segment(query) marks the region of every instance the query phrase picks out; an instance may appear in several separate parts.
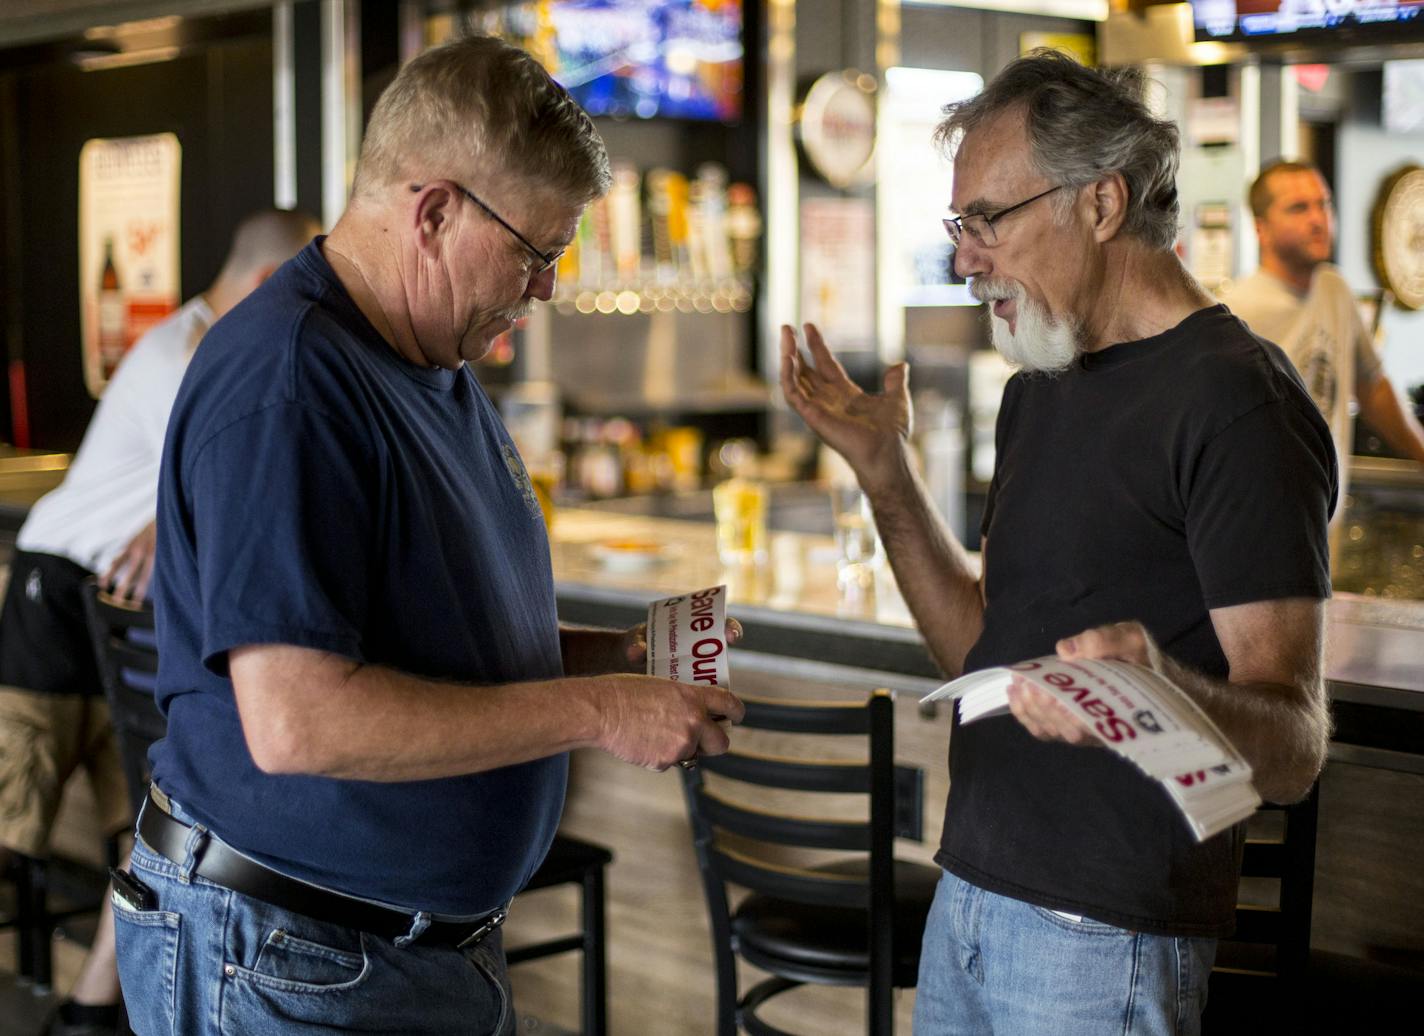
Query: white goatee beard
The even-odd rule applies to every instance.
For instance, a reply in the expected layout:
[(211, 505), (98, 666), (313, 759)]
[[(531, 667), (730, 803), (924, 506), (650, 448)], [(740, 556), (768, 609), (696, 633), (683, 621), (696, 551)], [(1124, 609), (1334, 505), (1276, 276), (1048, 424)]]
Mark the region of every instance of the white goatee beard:
[(1026, 371), (1053, 374), (1067, 369), (1081, 352), (1081, 336), (1075, 321), (1054, 321), (1045, 308), (1028, 298), (1021, 285), (1013, 282), (999, 282), (985, 283), (977, 280), (970, 290), (975, 297), (986, 302), (1011, 298), (1016, 304), (1016, 330), (1011, 331), (1007, 320), (990, 315), (992, 340), (995, 347), (1007, 362)]

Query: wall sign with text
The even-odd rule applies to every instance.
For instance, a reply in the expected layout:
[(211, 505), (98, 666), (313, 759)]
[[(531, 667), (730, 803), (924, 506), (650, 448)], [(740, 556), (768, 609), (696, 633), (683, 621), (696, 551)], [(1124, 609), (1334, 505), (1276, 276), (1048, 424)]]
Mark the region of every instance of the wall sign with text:
[(90, 139), (81, 148), (79, 186), (79, 237), (81, 341), (86, 387), (98, 399), (124, 354), (140, 336), (178, 307), (181, 295), (179, 254), (181, 146), (176, 135), (167, 133), (123, 138)]

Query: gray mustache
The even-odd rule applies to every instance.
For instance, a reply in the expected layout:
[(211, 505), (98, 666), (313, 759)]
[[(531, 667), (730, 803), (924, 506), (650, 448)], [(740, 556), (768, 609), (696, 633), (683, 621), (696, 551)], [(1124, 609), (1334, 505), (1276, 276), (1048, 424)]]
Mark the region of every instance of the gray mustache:
[(982, 302), (988, 302), (1016, 298), (1020, 295), (1018, 289), (1010, 285), (979, 280), (975, 280), (971, 284), (969, 289), (972, 296)]

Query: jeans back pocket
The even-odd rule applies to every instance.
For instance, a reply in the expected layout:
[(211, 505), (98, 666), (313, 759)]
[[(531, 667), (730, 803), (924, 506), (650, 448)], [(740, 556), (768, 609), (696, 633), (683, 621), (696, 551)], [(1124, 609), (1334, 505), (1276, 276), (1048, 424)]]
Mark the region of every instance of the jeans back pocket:
[(115, 926), (119, 976), (126, 1006), (134, 1031), (148, 1033), (171, 1033), (175, 1031), (177, 976), (181, 922), (179, 913), (161, 910), (138, 910), (120, 896), (111, 892)]

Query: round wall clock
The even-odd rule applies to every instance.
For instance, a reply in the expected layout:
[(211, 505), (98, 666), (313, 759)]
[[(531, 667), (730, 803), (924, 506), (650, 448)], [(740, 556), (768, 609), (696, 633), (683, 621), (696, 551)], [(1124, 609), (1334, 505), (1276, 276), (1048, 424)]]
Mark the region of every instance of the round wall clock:
[(874, 77), (848, 70), (828, 73), (817, 79), (807, 93), (801, 112), (801, 140), (807, 156), (819, 174), (832, 185), (842, 188), (865, 182), (873, 171), (873, 158), (876, 138), (876, 86)]
[(1391, 175), (1382, 186), (1373, 213), (1374, 260), (1377, 274), (1383, 286), (1392, 293), (1401, 306), (1412, 310), (1424, 307), (1424, 167), (1409, 165)]

